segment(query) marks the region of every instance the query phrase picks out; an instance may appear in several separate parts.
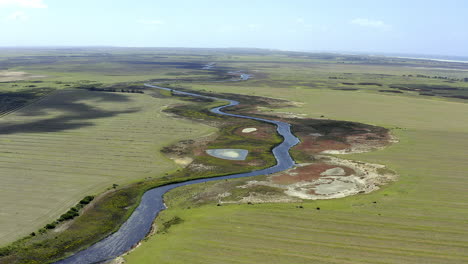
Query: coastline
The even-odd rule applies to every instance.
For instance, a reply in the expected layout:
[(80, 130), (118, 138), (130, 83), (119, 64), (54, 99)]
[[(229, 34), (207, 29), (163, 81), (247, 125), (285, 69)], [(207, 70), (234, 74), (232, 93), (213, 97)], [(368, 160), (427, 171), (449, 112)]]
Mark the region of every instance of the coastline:
[(442, 62), (459, 63), (467, 63), (468, 65), (468, 60), (466, 61), (459, 60), (441, 59), (436, 58), (418, 57), (408, 57), (400, 56), (394, 57), (390, 56), (386, 56), (384, 57), (391, 58), (407, 59), (418, 60), (424, 60), (435, 61)]

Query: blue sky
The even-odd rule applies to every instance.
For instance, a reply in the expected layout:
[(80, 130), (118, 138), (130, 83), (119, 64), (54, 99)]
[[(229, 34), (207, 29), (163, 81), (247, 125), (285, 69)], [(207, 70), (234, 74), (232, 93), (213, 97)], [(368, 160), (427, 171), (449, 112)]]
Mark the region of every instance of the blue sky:
[(123, 46), (156, 47), (253, 47), (291, 50), (379, 52), (453, 55), (468, 56), (468, 0), (425, 1), (375, 0), (371, 1), (347, 0), (328, 0), (324, 1), (306, 0), (202, 0), (195, 1), (181, 0), (79, 0), (0, 0), (0, 46)]

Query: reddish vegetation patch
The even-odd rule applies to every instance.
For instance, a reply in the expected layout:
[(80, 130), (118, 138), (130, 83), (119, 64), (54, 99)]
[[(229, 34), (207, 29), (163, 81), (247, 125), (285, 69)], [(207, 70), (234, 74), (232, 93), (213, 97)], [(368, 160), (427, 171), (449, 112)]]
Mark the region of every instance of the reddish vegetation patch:
[(320, 140), (319, 138), (311, 136), (300, 136), (300, 137), (302, 141), (301, 142), (297, 147), (297, 149), (301, 150), (307, 152), (305, 153), (314, 154), (319, 153), (326, 150), (341, 150), (349, 148), (351, 145), (343, 142), (331, 140)]
[(324, 163), (316, 163), (310, 165), (298, 167), (285, 173), (275, 176), (271, 177), (272, 182), (278, 184), (293, 184), (299, 182), (310, 181), (315, 180), (321, 177), (324, 177), (320, 175), (320, 174), (329, 169), (339, 167), (345, 169), (346, 175), (350, 175), (354, 173), (354, 171), (347, 167), (326, 164)]
[(208, 156), (205, 151), (206, 151), (206, 145), (198, 145), (194, 146), (194, 147), (192, 151), (195, 156)]
[(369, 146), (374, 147), (385, 146), (390, 140), (390, 136), (388, 133), (384, 134), (368, 133), (362, 133), (364, 134), (351, 135), (346, 138), (347, 142), (348, 142), (353, 145), (356, 145), (365, 144)]

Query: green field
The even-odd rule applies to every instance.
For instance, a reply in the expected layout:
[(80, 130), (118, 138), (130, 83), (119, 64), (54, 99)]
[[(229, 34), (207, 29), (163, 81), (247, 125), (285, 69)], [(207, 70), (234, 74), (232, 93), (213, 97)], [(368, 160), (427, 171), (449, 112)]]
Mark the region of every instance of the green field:
[[(273, 111), (303, 113), (310, 117), (325, 116), (332, 119), (358, 121), (390, 128), (401, 141), (381, 151), (345, 156), (357, 160), (386, 164), (401, 176), (398, 181), (372, 194), (325, 201), (303, 201), (304, 209), (298, 209), (295, 204), (224, 205), (218, 208), (215, 203), (195, 208), (177, 207), (177, 203), (162, 214), (158, 220), (160, 224), (177, 216), (183, 219), (182, 223), (173, 226), (164, 234), (156, 234), (125, 258), (128, 263), (365, 263), (463, 263), (468, 261), (468, 226), (466, 220), (468, 216), (466, 187), (468, 183), (466, 158), (468, 146), (468, 105), (464, 103), (402, 95), (385, 95), (367, 91), (333, 91), (322, 89), (257, 87), (247, 82), (240, 85), (191, 85), (192, 88), (211, 90), (215, 92), (232, 92), (277, 97), (304, 103), (301, 107), (281, 109)], [(171, 194), (168, 194), (168, 204), (171, 204)]]
[[(212, 197), (221, 194), (210, 183), (179, 188), (167, 194), (165, 203), (170, 207), (156, 219), (158, 232), (125, 257), (127, 263), (430, 263), (468, 263), (467, 185), (468, 113), (468, 64), (387, 58), (241, 49), (179, 49), (73, 48), (69, 49), (30, 49), (16, 50), (0, 49), (0, 73), (8, 78), (0, 81), (0, 134), (0, 198), (4, 205), (0, 209), (0, 245), (4, 245), (52, 223), (86, 195), (97, 195), (119, 184), (115, 191), (109, 192), (73, 221), (64, 223), (67, 230), (61, 231), (61, 227), (22, 240), (10, 247), (0, 248), (0, 263), (34, 263), (51, 261), (101, 238), (116, 228), (128, 215), (145, 189), (170, 182), (237, 172), (271, 165), (273, 161), (268, 151), (279, 140), (272, 127), (264, 126), (264, 138), (243, 138), (237, 131), (245, 127), (260, 127), (258, 123), (221, 118), (208, 114), (207, 107), (220, 102), (204, 102), (147, 91), (143, 94), (124, 92), (100, 92), (76, 88), (108, 89), (136, 87), (148, 80), (160, 81), (171, 87), (211, 92), (245, 102), (243, 110), (257, 109), (271, 116), (298, 116), (362, 122), (390, 129), (401, 142), (375, 152), (347, 155), (341, 157), (386, 165), (399, 174), (399, 179), (376, 192), (339, 199), (288, 203), (236, 204), (217, 206), (216, 199), (196, 204), (190, 199), (205, 191), (213, 191)], [(228, 146), (248, 149), (252, 154), (245, 163), (235, 163), (206, 156), (203, 148), (224, 148)], [(174, 144), (182, 139), (194, 139), (217, 131), (219, 136), (210, 138), (210, 142), (195, 143), (182, 151)], [(240, 70), (253, 74), (254, 78), (245, 82), (217, 82), (232, 78), (231, 72)], [(183, 169), (168, 158), (178, 152), (193, 159), (192, 164)], [(7, 72), (26, 72), (17, 80), (12, 81)], [(216, 61), (215, 70), (202, 70), (201, 66)], [(289, 108), (287, 101), (269, 101), (272, 97), (293, 102)], [(265, 96), (267, 100), (239, 95)]]
[(0, 244), (5, 244), (40, 228), (56, 219), (78, 201), (86, 195), (97, 194), (116, 184), (122, 185), (150, 177), (157, 177), (180, 167), (158, 152), (161, 148), (181, 139), (194, 138), (214, 132), (214, 128), (179, 119), (175, 120), (160, 111), (167, 105), (178, 101), (171, 99), (160, 99), (138, 94), (91, 92), (84, 90), (60, 90), (52, 95), (0, 119), (1, 132), (0, 143), (0, 198), (3, 204), (0, 210)]

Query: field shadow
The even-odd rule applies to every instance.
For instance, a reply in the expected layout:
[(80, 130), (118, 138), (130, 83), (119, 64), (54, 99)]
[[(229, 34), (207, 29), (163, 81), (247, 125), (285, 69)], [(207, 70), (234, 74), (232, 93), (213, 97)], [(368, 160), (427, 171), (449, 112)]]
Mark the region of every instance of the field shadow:
[[(69, 90), (65, 91), (59, 91), (51, 95), (16, 112), (17, 116), (37, 117), (35, 120), (27, 121), (23, 123), (3, 121), (0, 118), (0, 135), (20, 133), (57, 132), (95, 125), (92, 120), (111, 117), (122, 114), (133, 113), (140, 111), (140, 108), (129, 108), (122, 110), (107, 110), (97, 107), (101, 103), (120, 103), (124, 104), (130, 101), (129, 97), (122, 94), (102, 92), (93, 92), (82, 90)], [(54, 112), (55, 117), (49, 117)]]

